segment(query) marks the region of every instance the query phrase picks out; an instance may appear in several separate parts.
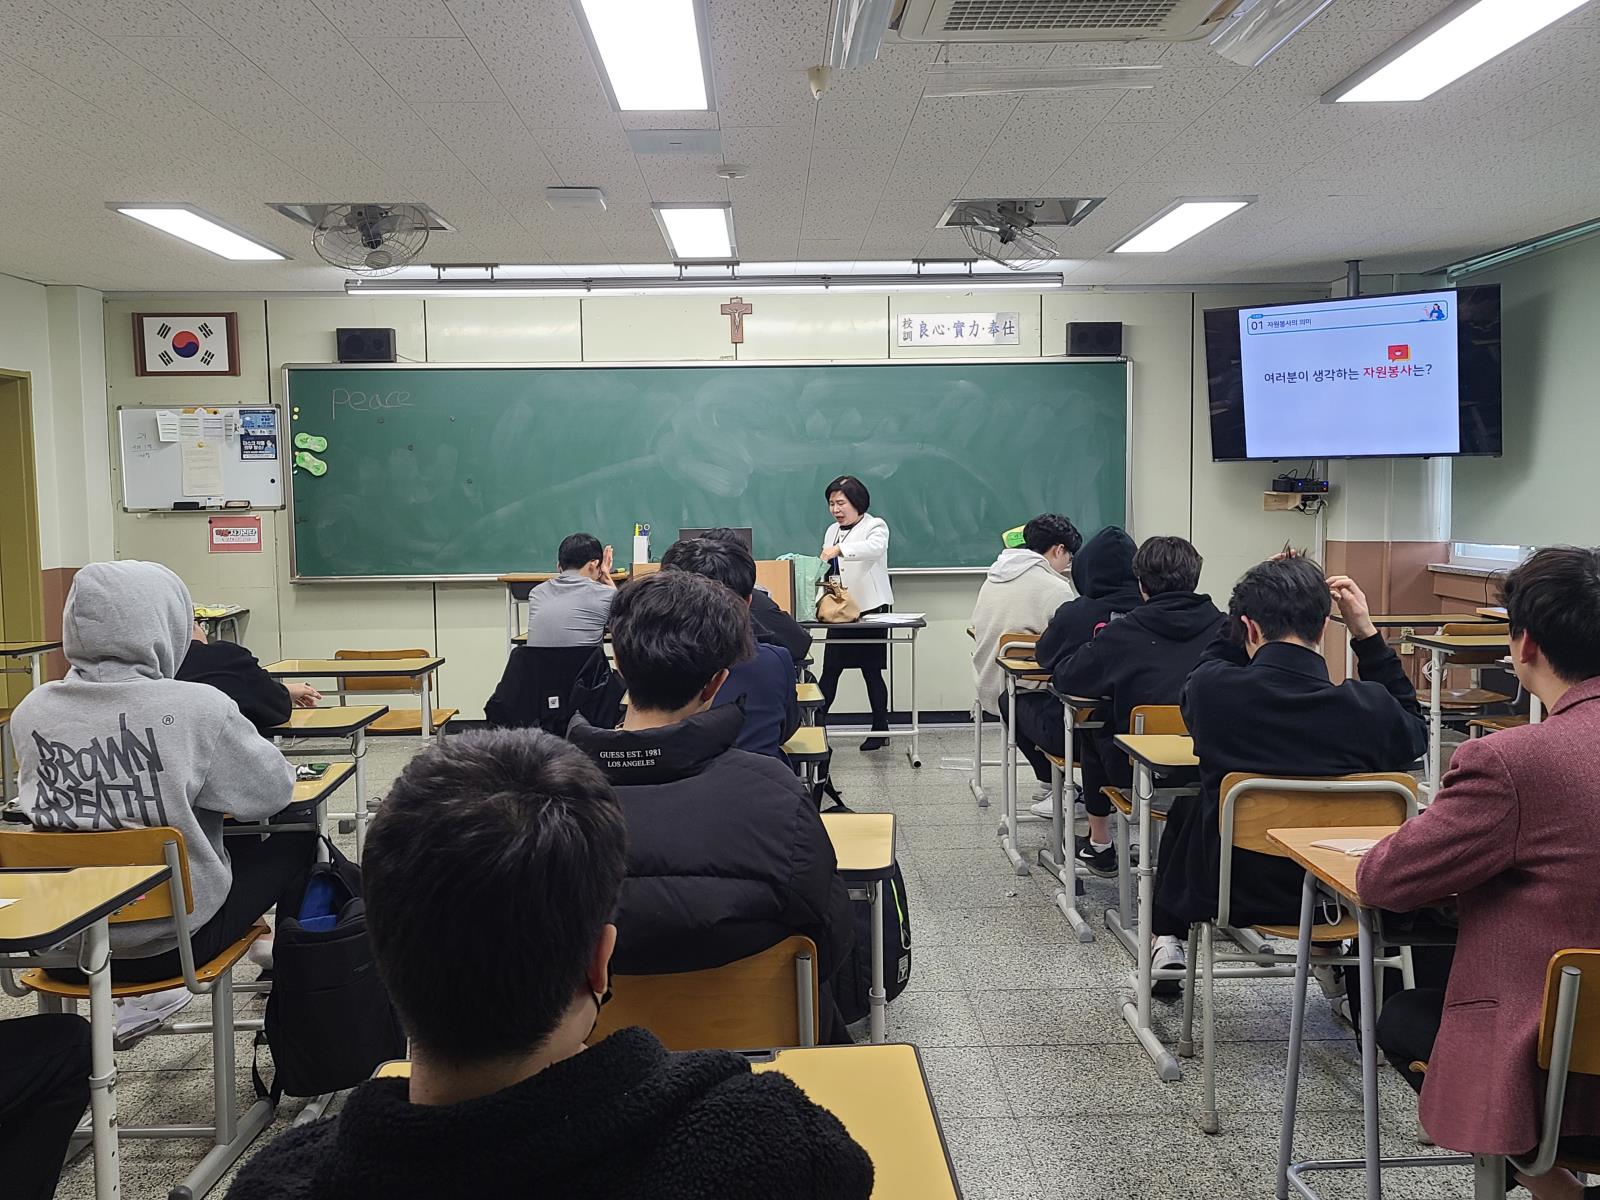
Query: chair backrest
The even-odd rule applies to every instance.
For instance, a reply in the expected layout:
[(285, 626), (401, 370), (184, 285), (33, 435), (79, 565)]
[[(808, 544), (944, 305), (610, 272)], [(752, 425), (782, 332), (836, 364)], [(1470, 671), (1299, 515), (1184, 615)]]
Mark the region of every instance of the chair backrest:
[(766, 589), (773, 601), (786, 613), (793, 616), (795, 608), (795, 572), (793, 560), (756, 560), (757, 585)]
[[(1463, 623), (1451, 623), (1440, 627), (1441, 635), (1504, 638), (1509, 645), (1509, 626), (1505, 624)], [(1507, 646), (1500, 646), (1482, 650), (1456, 650), (1449, 656), (1448, 665), (1466, 667), (1481, 667), (1499, 662), (1507, 653)]]
[(1039, 634), (1023, 631), (1007, 631), (1000, 635), (997, 645), (997, 656), (1029, 660), (1034, 660)]
[(1447, 623), (1440, 628), (1440, 634), (1446, 636), (1462, 636), (1509, 637), (1509, 625), (1502, 623), (1465, 622), (1463, 623)]
[(1550, 1070), (1552, 1051), (1558, 1026), (1557, 1014), (1562, 973), (1565, 968), (1577, 970), (1579, 977), (1568, 1071), (1588, 1075), (1600, 1075), (1600, 949), (1566, 949), (1554, 954), (1548, 965), (1538, 1047), (1538, 1061), (1541, 1069)]
[[(341, 677), (341, 692), (376, 692), (388, 694), (401, 693), (420, 693), (421, 677), (393, 676), (372, 676), (368, 677)], [(345, 649), (335, 650), (334, 660), (359, 661), (427, 658), (432, 656), (429, 650), (417, 648), (386, 650), (363, 650)]]
[(548, 647), (522, 646), (512, 649), (500, 682), (484, 708), (486, 719), (493, 725), (511, 728), (534, 726), (564, 737), (571, 714), (574, 685), (595, 655), (603, 655), (603, 650), (597, 645)]
[[(76, 831), (0, 830), (0, 867), (15, 869), (47, 869), (100, 866), (160, 866), (166, 864), (165, 847), (168, 842), (176, 845), (186, 912), (194, 911), (186, 847), (181, 831), (165, 826), (108, 831)], [(162, 885), (129, 904), (108, 918), (112, 924), (173, 917), (172, 889)]]
[(796, 934), (757, 954), (716, 968), (665, 975), (614, 976), (612, 1000), (602, 1010), (591, 1041), (597, 1041), (624, 1027), (641, 1026), (651, 1031), (669, 1050), (720, 1049), (736, 1050), (816, 1044), (818, 1033), (818, 973), (816, 947), (810, 939)]
[(1130, 732), (1134, 734), (1167, 735), (1187, 735), (1189, 732), (1178, 705), (1138, 705), (1130, 713)]

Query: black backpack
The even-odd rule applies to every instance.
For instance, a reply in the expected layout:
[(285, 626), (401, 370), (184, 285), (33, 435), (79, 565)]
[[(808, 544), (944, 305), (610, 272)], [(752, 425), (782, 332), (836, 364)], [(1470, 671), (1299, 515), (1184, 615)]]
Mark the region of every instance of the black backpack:
[(263, 1042), (270, 1048), (275, 1073), (270, 1088), (265, 1086), (255, 1063), (252, 1068), (257, 1094), (277, 1101), (282, 1094), (309, 1097), (353, 1087), (370, 1077), (381, 1063), (406, 1056), (406, 1041), (376, 967), (367, 933), (360, 869), (324, 838), (330, 861), (315, 864), (293, 916), (279, 911), (274, 938), (272, 980), (262, 1032), (256, 1039), (257, 1051)]
[[(897, 863), (891, 877), (884, 881), (883, 930), (885, 991), (887, 1001), (893, 1001), (906, 988), (911, 972), (911, 925), (903, 875)], [(866, 1017), (870, 1012), (872, 906), (857, 903), (857, 927), (855, 944), (850, 955), (840, 966), (831, 982), (836, 1002), (846, 1023), (853, 1023)]]

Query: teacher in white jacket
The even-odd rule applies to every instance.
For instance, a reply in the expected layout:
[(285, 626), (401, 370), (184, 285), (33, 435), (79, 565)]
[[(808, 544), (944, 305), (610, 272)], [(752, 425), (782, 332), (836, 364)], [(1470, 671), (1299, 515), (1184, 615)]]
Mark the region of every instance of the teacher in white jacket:
[[(830, 574), (837, 573), (864, 615), (890, 611), (894, 599), (888, 570), (889, 526), (883, 519), (870, 515), (870, 493), (857, 477), (844, 475), (827, 484), (824, 494), (834, 523), (826, 532), (821, 553)], [(884, 674), (889, 650), (881, 627), (840, 627), (829, 630), (820, 681), (825, 713), (832, 708), (841, 674), (848, 669), (861, 670), (872, 714), (872, 731), (888, 731), (889, 696)], [(869, 737), (859, 744), (862, 751), (878, 750), (887, 745), (887, 738)]]

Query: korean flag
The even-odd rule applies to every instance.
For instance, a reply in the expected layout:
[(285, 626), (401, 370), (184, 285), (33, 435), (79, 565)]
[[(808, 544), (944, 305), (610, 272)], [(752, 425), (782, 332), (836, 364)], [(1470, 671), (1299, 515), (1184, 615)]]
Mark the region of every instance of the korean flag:
[(226, 320), (222, 315), (143, 315), (141, 333), (145, 370), (153, 374), (231, 374), (233, 370)]

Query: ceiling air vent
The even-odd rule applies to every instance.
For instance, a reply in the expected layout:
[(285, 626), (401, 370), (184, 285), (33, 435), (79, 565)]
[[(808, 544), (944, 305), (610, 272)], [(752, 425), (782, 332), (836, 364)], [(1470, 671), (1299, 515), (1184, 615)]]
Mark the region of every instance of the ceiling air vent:
[(901, 40), (923, 42), (1056, 42), (1187, 38), (1203, 30), (1234, 7), (1234, 0), (906, 0), (895, 30)]

